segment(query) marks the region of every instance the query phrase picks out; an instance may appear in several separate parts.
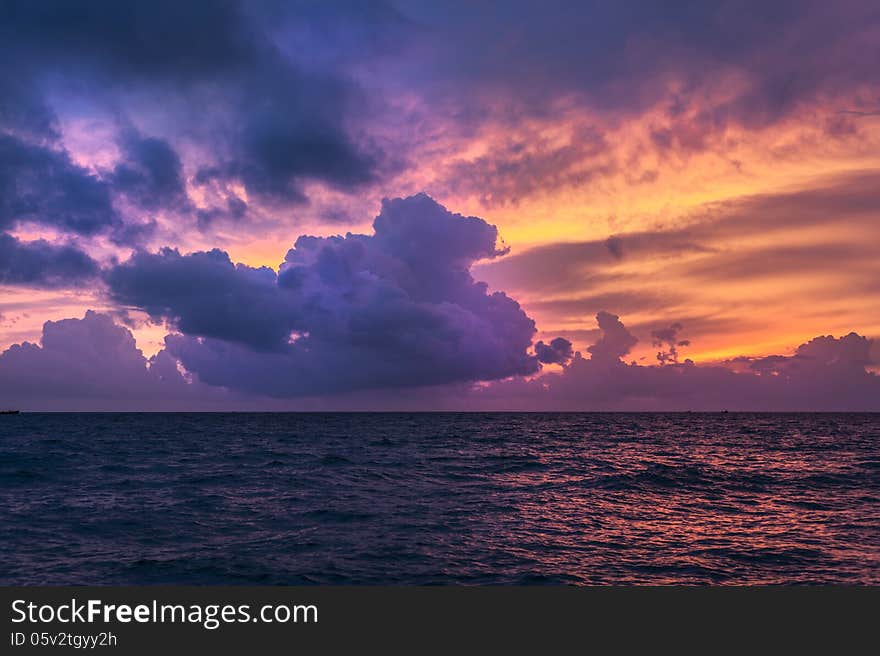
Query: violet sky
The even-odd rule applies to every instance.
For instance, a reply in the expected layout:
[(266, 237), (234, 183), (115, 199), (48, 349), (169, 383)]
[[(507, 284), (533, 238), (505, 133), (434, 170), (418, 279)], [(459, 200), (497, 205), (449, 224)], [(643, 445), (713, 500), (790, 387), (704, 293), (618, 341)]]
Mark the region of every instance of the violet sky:
[(880, 5), (870, 1), (812, 2), (393, 2), (4, 0), (0, 16), (0, 406), (42, 409), (880, 410), (880, 40)]

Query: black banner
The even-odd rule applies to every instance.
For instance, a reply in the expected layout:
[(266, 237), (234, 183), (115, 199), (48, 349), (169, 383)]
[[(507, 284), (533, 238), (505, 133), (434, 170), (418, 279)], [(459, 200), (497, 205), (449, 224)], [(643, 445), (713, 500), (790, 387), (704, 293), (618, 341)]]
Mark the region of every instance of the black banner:
[(474, 648), (532, 650), (542, 653), (671, 648), (687, 647), (713, 650), (720, 646), (750, 649), (757, 647), (825, 647), (838, 653), (862, 650), (869, 640), (880, 597), (877, 588), (531, 588), (253, 587), (126, 587), (8, 588), (1, 588), (5, 632), (2, 653), (56, 653), (60, 650), (100, 650), (119, 654), (240, 653), (248, 649), (260, 654), (325, 653), (364, 648), (418, 652), (424, 650), (470, 651)]

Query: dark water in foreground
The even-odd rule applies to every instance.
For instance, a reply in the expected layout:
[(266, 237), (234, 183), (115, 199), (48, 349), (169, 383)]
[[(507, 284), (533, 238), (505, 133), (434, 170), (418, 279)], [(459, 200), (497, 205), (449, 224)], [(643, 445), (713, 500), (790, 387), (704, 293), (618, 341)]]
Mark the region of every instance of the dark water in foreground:
[(25, 414), (0, 417), (0, 583), (104, 584), (501, 583), (783, 583), (806, 582), (880, 583), (880, 415), (614, 414)]

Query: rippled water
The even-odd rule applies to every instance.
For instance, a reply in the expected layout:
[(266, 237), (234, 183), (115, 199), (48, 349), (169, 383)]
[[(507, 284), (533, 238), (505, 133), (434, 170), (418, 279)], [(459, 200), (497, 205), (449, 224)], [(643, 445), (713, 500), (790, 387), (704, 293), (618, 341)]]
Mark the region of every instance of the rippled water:
[(428, 583), (779, 583), (812, 582), (880, 583), (880, 415), (594, 414), (25, 414), (0, 418), (0, 582), (71, 584), (171, 583), (175, 584)]

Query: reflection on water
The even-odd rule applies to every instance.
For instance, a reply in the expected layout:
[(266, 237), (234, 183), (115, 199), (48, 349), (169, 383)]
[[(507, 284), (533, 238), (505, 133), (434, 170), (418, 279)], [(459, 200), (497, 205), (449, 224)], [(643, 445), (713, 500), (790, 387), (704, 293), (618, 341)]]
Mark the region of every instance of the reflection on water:
[(358, 583), (780, 583), (813, 582), (880, 583), (880, 415), (612, 414), (191, 414), (25, 415), (0, 419), (0, 527), (6, 537), (0, 556), (0, 583), (220, 583), (243, 584)]

